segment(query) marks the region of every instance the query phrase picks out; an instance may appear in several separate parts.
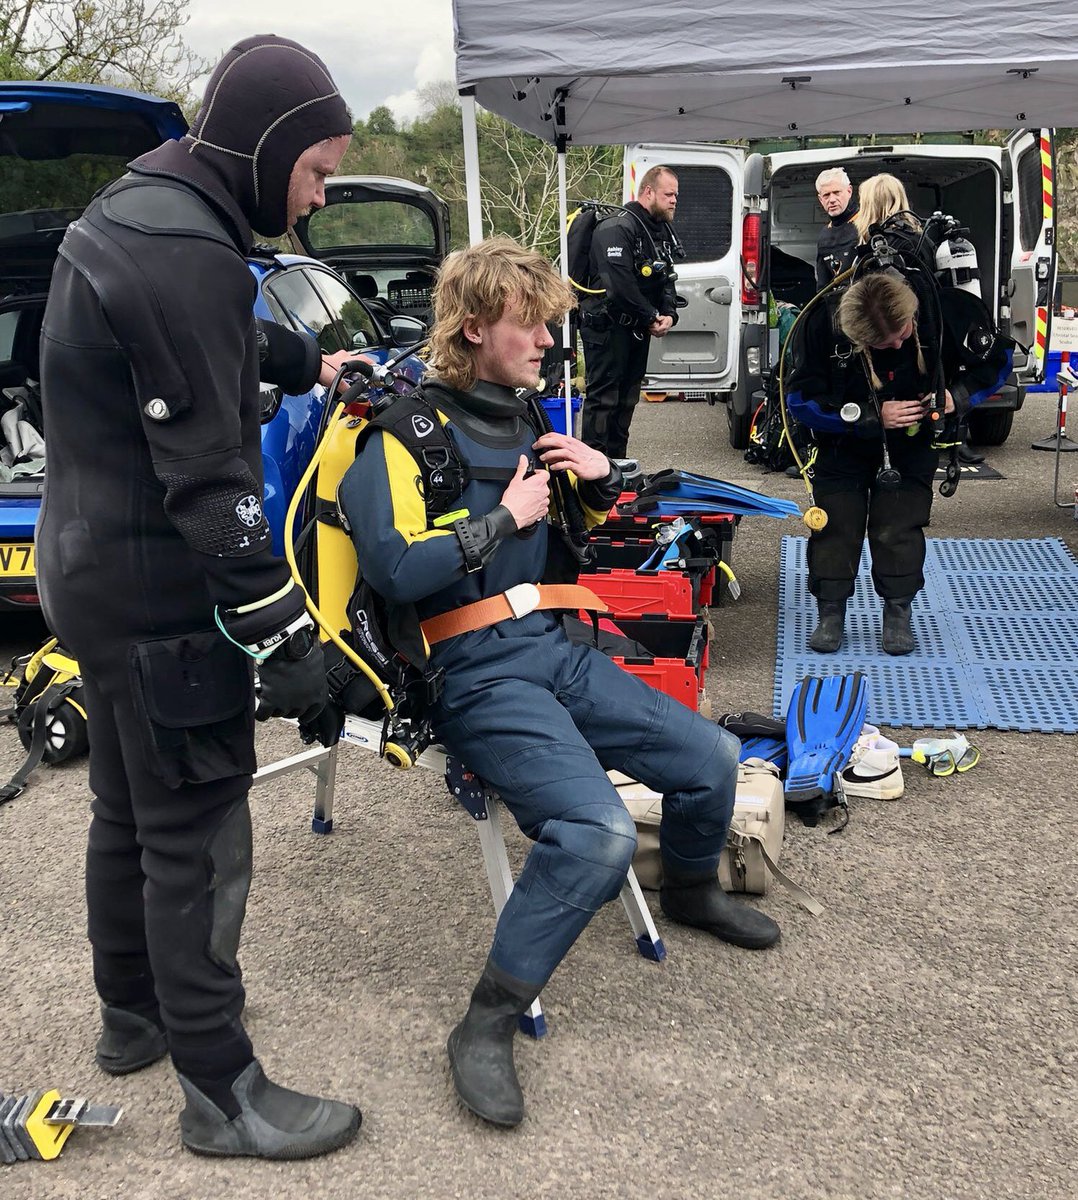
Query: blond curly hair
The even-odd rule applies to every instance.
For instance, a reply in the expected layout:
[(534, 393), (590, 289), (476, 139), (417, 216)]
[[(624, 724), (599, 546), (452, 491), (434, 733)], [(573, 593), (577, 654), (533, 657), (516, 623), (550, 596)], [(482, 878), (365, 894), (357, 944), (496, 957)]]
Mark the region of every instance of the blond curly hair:
[(551, 262), (537, 251), (529, 250), (507, 236), (495, 236), (448, 255), (440, 269), (433, 293), (434, 324), (430, 334), (429, 355), (432, 375), (450, 387), (467, 392), (477, 381), (472, 344), (464, 337), (464, 323), (470, 318), (483, 323), (493, 323), (501, 318), (510, 299), (517, 306), (517, 317), (523, 326), (561, 319), (577, 304), (570, 287), (558, 274)]

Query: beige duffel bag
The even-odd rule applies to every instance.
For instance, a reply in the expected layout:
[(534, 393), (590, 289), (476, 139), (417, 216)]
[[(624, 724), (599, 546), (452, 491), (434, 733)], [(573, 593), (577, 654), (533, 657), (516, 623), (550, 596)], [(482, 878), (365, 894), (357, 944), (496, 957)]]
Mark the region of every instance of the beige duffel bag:
[[(726, 891), (763, 895), (769, 891), (773, 877), (787, 886), (802, 905), (817, 915), (823, 907), (780, 870), (777, 864), (782, 851), (785, 817), (783, 789), (778, 770), (773, 764), (757, 757), (739, 764), (734, 811), (726, 844), (719, 866), (719, 882)], [(662, 871), (659, 844), (659, 828), (662, 812), (662, 796), (618, 772), (610, 772), (611, 777), (637, 827), (638, 848), (632, 865), (642, 888), (657, 890), (662, 886)]]

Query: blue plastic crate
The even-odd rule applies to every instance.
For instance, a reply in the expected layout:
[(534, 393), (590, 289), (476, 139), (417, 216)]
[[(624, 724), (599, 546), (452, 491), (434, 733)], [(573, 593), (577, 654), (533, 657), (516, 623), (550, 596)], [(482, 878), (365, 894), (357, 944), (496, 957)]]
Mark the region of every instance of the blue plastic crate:
[(541, 398), (541, 403), (552, 425), (555, 432), (564, 433), (573, 433), (575, 429), (577, 416), (581, 407), (581, 397), (573, 396), (571, 401), (573, 418), (574, 430), (567, 431), (565, 427), (565, 405), (564, 398), (556, 396)]

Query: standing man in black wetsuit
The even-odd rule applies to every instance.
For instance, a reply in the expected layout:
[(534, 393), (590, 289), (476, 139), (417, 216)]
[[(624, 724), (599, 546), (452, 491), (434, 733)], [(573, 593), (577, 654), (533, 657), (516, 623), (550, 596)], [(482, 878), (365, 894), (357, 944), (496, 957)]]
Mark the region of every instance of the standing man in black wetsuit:
[(858, 211), (858, 201), (846, 171), (841, 168), (831, 168), (820, 173), (816, 180), (816, 187), (819, 203), (831, 220), (821, 231), (818, 239), (816, 261), (816, 286), (819, 291), (848, 266), (851, 252), (858, 243), (859, 235), (853, 221)]
[(88, 714), (92, 808), (86, 871), (88, 929), (103, 1026), (95, 1058), (105, 1072), (125, 1075), (170, 1054), (187, 1102), (180, 1122), (183, 1144), (197, 1153), (291, 1159), (323, 1153), (353, 1140), (361, 1121), (358, 1108), (285, 1089), (266, 1079), (241, 1020), (245, 997), (237, 954), (252, 866), (248, 792), (255, 767), (253, 664), (259, 664), (260, 715), (313, 721), (326, 702), (325, 664), (303, 600), (286, 564), (274, 554), (264, 513), (259, 414), (259, 375), (296, 394), (333, 377), (333, 359), (322, 361), (315, 341), (254, 320), (255, 283), (246, 261), (255, 236), (279, 237), (301, 214), (324, 203), (324, 179), (338, 168), (352, 133), (351, 115), (325, 67), (313, 53), (286, 39), (261, 35), (235, 45), (216, 68), (190, 133), (132, 162), (129, 173), (103, 192), (69, 230), (59, 250), (41, 336), (42, 390), (48, 430), (49, 468), (37, 539), (41, 599), (48, 623), (81, 664)]
[(645, 373), (651, 337), (663, 338), (677, 320), (673, 265), (676, 241), (670, 228), (677, 208), (678, 179), (668, 167), (654, 166), (641, 177), (637, 199), (628, 203), (624, 210), (599, 222), (592, 237), (588, 289), (601, 290), (601, 295), (587, 295), (581, 306), (581, 335), (585, 357), (586, 395), (583, 410), (581, 440), (614, 460), (626, 459), (630, 426)]

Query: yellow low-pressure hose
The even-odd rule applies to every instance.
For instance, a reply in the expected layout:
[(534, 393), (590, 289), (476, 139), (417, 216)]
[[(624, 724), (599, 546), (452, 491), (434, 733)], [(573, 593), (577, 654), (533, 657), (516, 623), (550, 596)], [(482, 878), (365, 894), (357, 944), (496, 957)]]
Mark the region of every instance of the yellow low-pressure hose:
[(381, 679), (338, 634), (327, 622), (315, 604), (303, 581), (295, 558), (294, 531), (296, 518), (302, 499), (330, 441), (333, 432), (345, 407), (342, 401), (336, 407), (327, 425), (326, 430), (301, 478), (287, 509), (284, 528), (284, 552), (294, 580), (304, 593), (307, 611), (333, 644), (368, 678), (377, 691), (388, 712), (394, 711), (395, 705), (391, 695)]
[(785, 387), (785, 370), (787, 350), (800, 323), (817, 302), (837, 286), (852, 277), (855, 268), (850, 268), (836, 277), (819, 292), (804, 306), (791, 327), (780, 352), (778, 380), (780, 411), (785, 439), (808, 493), (810, 506), (802, 517), (809, 530), (820, 531), (827, 525), (827, 513), (815, 503), (808, 472), (812, 459), (806, 464), (799, 455), (789, 429)]
[(740, 596), (741, 592), (740, 585), (731, 567), (724, 561), (720, 559), (716, 564), (718, 568), (726, 578), (728, 589), (732, 598), (736, 600)]

